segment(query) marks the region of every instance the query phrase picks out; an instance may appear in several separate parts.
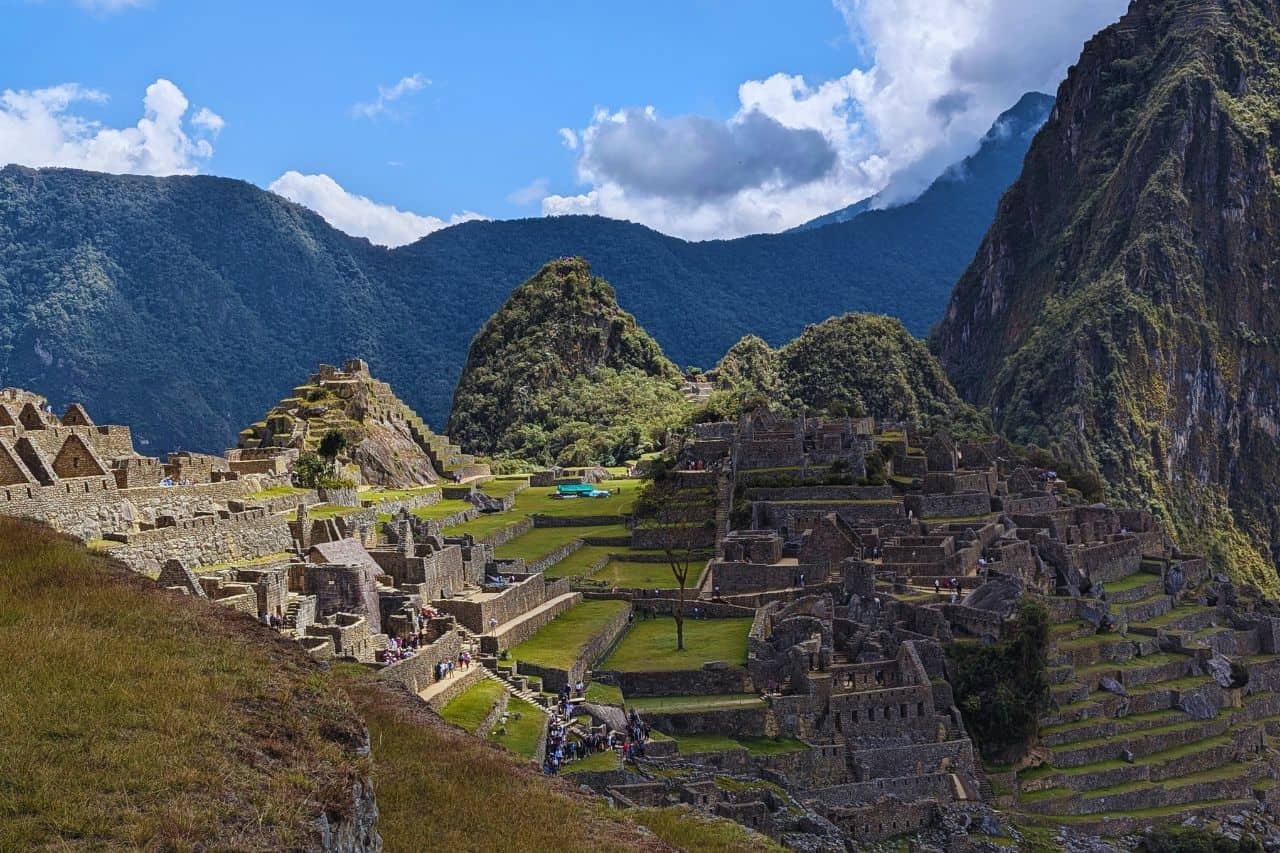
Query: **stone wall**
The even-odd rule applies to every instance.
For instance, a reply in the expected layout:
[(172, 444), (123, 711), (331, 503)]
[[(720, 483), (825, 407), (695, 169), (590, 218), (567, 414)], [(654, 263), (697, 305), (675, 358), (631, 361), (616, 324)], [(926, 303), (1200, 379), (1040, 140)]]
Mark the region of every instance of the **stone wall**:
[(894, 498), (894, 492), (892, 486), (872, 486), (838, 485), (836, 486), (815, 486), (768, 488), (749, 488), (750, 497), (757, 500), (774, 501), (831, 501), (890, 500)]
[[(462, 650), (461, 638), (457, 630), (447, 630), (432, 643), (420, 647), (415, 655), (380, 668), (376, 677), (381, 680), (399, 682), (415, 694), (436, 682), (434, 668), (438, 662), (455, 661)], [(473, 671), (479, 674), (479, 664), (473, 664)]]
[[(480, 650), (486, 654), (497, 654), (523, 642), (531, 637), (559, 615), (577, 606), (582, 600), (582, 595), (578, 594), (568, 598), (528, 618), (515, 620), (504, 625), (500, 624), (497, 631), (487, 633), (480, 636)], [(559, 592), (548, 598), (549, 601), (564, 595), (568, 590), (568, 581), (561, 579), (565, 584), (565, 592)]]
[(608, 671), (594, 674), (596, 678), (621, 687), (625, 696), (690, 696), (749, 693), (753, 690), (746, 668), (736, 666), (705, 666), (701, 669), (686, 671), (626, 672)]
[(477, 542), (496, 548), (532, 530), (535, 525), (531, 518), (526, 517), (491, 532), (476, 539)]
[(244, 560), (290, 551), (293, 543), (288, 526), (282, 517), (269, 515), (259, 508), (239, 513), (225, 513), (178, 520), (174, 525), (128, 534), (112, 534), (112, 539), (124, 543), (111, 549), (111, 555), (139, 572), (156, 573), (167, 559), (181, 559), (196, 566)]
[(443, 611), (452, 615), (466, 628), (476, 634), (482, 634), (488, 632), (491, 618), (502, 625), (519, 617), (557, 595), (568, 591), (567, 585), (547, 584), (542, 574), (535, 574), (495, 594), (478, 600), (460, 599), (441, 600), (437, 605)]
[(583, 540), (575, 539), (557, 549), (551, 553), (531, 563), (526, 564), (526, 571), (532, 573), (540, 573), (553, 566), (584, 546)]
[(987, 514), (992, 511), (991, 497), (985, 492), (965, 492), (967, 493), (908, 495), (904, 498), (905, 505), (919, 518), (948, 518), (978, 516)]
[(799, 576), (804, 573), (806, 585), (824, 582), (826, 573), (825, 568), (814, 565), (766, 565), (762, 564), (713, 562), (710, 567), (712, 574), (712, 588), (719, 587), (721, 596), (792, 588), (799, 586)]
[(597, 527), (618, 525), (626, 522), (626, 517), (617, 515), (550, 516), (541, 514), (536, 514), (531, 516), (534, 527)]

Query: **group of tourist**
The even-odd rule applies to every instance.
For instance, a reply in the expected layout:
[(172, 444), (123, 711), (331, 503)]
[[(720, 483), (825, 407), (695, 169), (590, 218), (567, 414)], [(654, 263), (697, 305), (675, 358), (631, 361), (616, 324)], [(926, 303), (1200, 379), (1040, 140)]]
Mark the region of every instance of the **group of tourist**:
[[(949, 591), (949, 600), (951, 604), (956, 604), (961, 588), (959, 578), (953, 577), (945, 581), (946, 587)], [(934, 585), (935, 593), (940, 600), (943, 596), (943, 581), (938, 578), (934, 578)], [(981, 562), (985, 567), (985, 561)]]
[[(611, 730), (606, 723), (600, 731), (591, 731), (576, 738), (569, 738), (566, 725), (560, 721), (568, 718), (567, 713), (553, 717), (548, 729), (546, 754), (543, 765), (544, 774), (557, 775), (565, 762), (581, 760), (592, 754), (611, 750), (616, 751), (625, 763), (645, 756), (645, 748), (651, 733), (650, 725), (642, 720), (633, 708), (627, 719), (626, 731)], [(568, 692), (567, 688), (561, 691), (562, 708), (567, 709)]]
[(420, 636), (416, 633), (412, 633), (403, 638), (391, 636), (387, 648), (378, 653), (378, 660), (387, 663), (393, 663), (408, 659), (416, 655), (420, 644)]

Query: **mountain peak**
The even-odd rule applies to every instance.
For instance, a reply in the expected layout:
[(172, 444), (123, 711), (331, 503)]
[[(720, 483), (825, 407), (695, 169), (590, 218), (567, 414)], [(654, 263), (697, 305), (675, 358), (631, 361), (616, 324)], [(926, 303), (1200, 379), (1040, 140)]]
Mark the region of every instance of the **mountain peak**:
[(1001, 114), (980, 141), (976, 152), (963, 160), (951, 165), (918, 197), (895, 203), (883, 192), (864, 199), (852, 205), (816, 218), (790, 231), (803, 231), (851, 221), (863, 215), (879, 210), (916, 205), (929, 206), (938, 202), (936, 191), (940, 184), (954, 184), (960, 180), (967, 180), (976, 174), (981, 176), (981, 182), (973, 187), (974, 193), (993, 192), (997, 197), (1016, 177), (1031, 140), (1051, 115), (1054, 103), (1053, 96), (1030, 91), (1023, 95), (1015, 105)]

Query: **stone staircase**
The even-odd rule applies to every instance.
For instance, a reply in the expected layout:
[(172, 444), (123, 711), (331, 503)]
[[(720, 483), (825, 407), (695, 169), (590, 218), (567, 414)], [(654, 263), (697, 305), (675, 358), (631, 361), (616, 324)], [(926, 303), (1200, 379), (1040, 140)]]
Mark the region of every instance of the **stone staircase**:
[[(1235, 631), (1216, 625), (1218, 610), (1165, 596), (1160, 576), (1139, 571), (1105, 583), (1113, 620), (1125, 629), (1123, 633), (1098, 633), (1090, 622), (1077, 618), (1078, 608), (1101, 604), (1091, 599), (1048, 598), (1052, 622), (1048, 675), (1054, 707), (1041, 721), (1040, 743), (1048, 758), (1042, 766), (1017, 772), (1014, 807), (1027, 822), (1074, 828), (1107, 835), (1122, 834), (1162, 816), (1174, 814), (1220, 814), (1253, 808), (1276, 782), (1268, 754), (1280, 728), (1280, 695), (1264, 688), (1276, 680), (1268, 674), (1279, 665), (1274, 656), (1234, 654)], [(1205, 672), (1204, 662), (1212, 653), (1209, 642), (1251, 669), (1250, 686), (1246, 690), (1223, 688)]]

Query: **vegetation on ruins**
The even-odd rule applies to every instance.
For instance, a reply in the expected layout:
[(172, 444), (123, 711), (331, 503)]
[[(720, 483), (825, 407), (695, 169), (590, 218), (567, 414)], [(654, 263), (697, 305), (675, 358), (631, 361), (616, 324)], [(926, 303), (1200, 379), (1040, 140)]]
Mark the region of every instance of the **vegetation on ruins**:
[(25, 850), (90, 846), (117, 849), (202, 847), (214, 839), (227, 849), (304, 849), (315, 844), (315, 819), (323, 814), (350, 815), (353, 783), (368, 773), (368, 760), (360, 756), (365, 729), (344, 695), (331, 686), (303, 651), (240, 615), (212, 605), (169, 594), (43, 526), (0, 517), (0, 698), (0, 773), (6, 793), (0, 811), (0, 848)]
[(709, 536), (714, 531), (714, 512), (708, 514), (708, 500), (695, 490), (684, 488), (678, 473), (669, 460), (662, 459), (652, 462), (649, 476), (633, 508), (638, 523), (657, 531), (659, 548), (665, 556), (678, 590), (672, 613), (675, 625), (678, 651), (683, 651), (686, 596), (691, 571), (702, 564)]
[(978, 256), (961, 280), (932, 342), (962, 395), (991, 409), (997, 428), (1011, 440), (1039, 446), (1106, 480), (1112, 498), (1155, 511), (1183, 547), (1209, 556), (1217, 569), (1275, 594), (1280, 592), (1280, 500), (1280, 439), (1273, 422), (1280, 401), (1280, 329), (1272, 271), (1280, 222), (1273, 189), (1280, 180), (1276, 123), (1280, 116), (1280, 30), (1272, 4), (1234, 0), (1218, 3), (1138, 1), (1123, 20), (1091, 41), (1066, 81), (1056, 111), (1029, 151), (1022, 176), (1008, 193)]
[(1136, 853), (1263, 853), (1263, 845), (1251, 835), (1246, 835), (1236, 841), (1222, 834), (1202, 828), (1190, 827), (1154, 829), (1141, 838), (1136, 848)]
[(449, 426), (451, 436), (464, 445), (498, 457), (569, 466), (593, 464), (615, 465), (664, 445), (667, 433), (685, 421), (690, 408), (680, 391), (681, 374), (632, 316), (620, 309), (609, 283), (592, 275), (586, 261), (565, 258), (546, 264), (536, 276), (518, 287), (474, 339), (455, 395)]
[(1043, 605), (1030, 599), (1023, 599), (1013, 620), (1006, 624), (1003, 639), (991, 644), (970, 640), (952, 642), (946, 649), (957, 705), (961, 709), (967, 727), (984, 758), (997, 762), (1007, 762), (1018, 759), (1030, 745), (1038, 730), (1038, 715), (1046, 706), (1049, 696), (1049, 686), (1046, 674), (1050, 619)]

